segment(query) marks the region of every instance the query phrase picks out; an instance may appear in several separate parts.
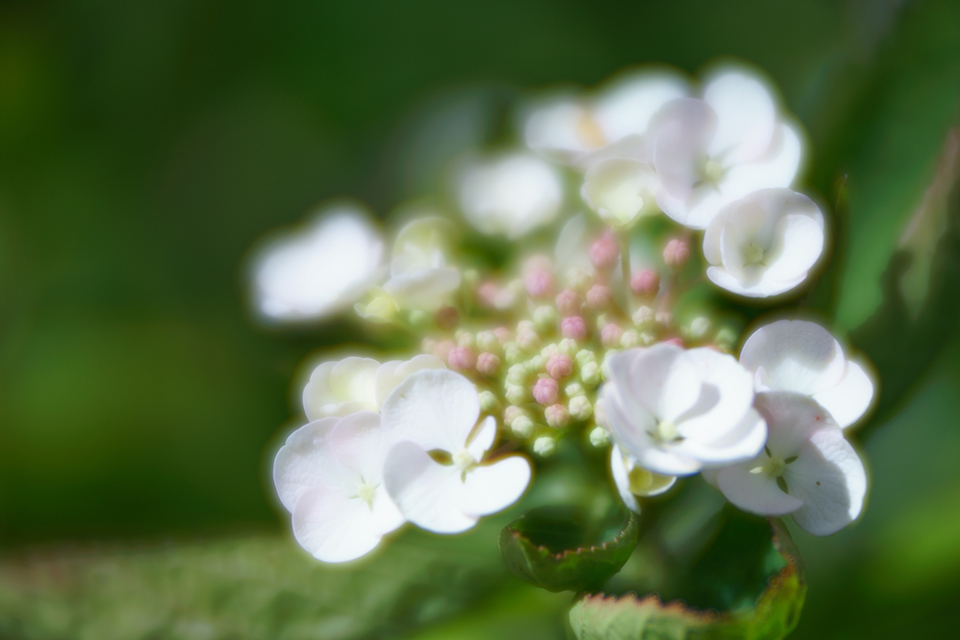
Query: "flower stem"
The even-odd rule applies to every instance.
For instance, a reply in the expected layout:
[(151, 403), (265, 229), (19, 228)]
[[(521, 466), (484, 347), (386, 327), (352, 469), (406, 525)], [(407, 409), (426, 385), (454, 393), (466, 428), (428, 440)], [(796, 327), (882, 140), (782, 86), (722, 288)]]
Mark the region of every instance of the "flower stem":
[(631, 271), (629, 241), (629, 233), (625, 230), (620, 230), (617, 234), (620, 246), (620, 258), (623, 284), (622, 282), (626, 310), (629, 317), (633, 312), (633, 306), (631, 296)]

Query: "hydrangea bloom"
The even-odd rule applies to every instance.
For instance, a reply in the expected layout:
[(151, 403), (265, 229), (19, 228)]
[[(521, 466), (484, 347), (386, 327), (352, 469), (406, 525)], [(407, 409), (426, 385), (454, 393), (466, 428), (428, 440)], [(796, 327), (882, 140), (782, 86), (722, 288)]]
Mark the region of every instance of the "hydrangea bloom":
[(638, 465), (632, 457), (624, 455), (619, 446), (615, 444), (611, 449), (611, 457), (610, 462), (612, 478), (620, 496), (626, 506), (634, 512), (639, 512), (640, 508), (636, 498), (659, 495), (670, 489), (676, 482), (677, 476), (664, 475), (650, 471)]
[(630, 226), (641, 216), (659, 211), (656, 201), (656, 196), (661, 187), (659, 179), (650, 165), (634, 159), (613, 157), (598, 162), (587, 170), (582, 190), (582, 196), (586, 203), (598, 214), (605, 223), (614, 228), (621, 228)]
[(724, 205), (757, 189), (791, 186), (800, 164), (802, 149), (798, 131), (780, 115), (772, 92), (760, 78), (741, 67), (721, 69), (706, 81), (702, 98), (679, 98), (668, 103), (654, 115), (648, 127), (647, 140), (650, 156), (663, 187), (657, 197), (662, 210), (673, 219), (689, 228), (704, 229)]
[(821, 256), (824, 245), (824, 223), (823, 216), (816, 204), (806, 196), (787, 189), (762, 189), (754, 192), (727, 205), (710, 223), (705, 232), (703, 244), (704, 256), (711, 266), (707, 270), (707, 276), (717, 285), (731, 292), (748, 297), (766, 297), (778, 295), (794, 289), (804, 282), (810, 270)]
[(666, 475), (691, 475), (707, 467), (729, 464), (754, 457), (762, 448), (766, 433), (764, 421), (751, 406), (754, 394), (752, 376), (732, 357), (707, 348), (685, 350), (672, 344), (659, 344), (648, 348), (638, 348), (616, 353), (608, 358), (609, 376), (601, 391), (607, 424), (614, 438), (623, 450), (645, 468)]
[(390, 268), (390, 277), (382, 289), (395, 299), (401, 308), (432, 311), (441, 305), (460, 285), (461, 276), (458, 270), (447, 265), (448, 244), (452, 229), (450, 222), (443, 218), (432, 216), (428, 216), (412, 220), (398, 232), (394, 245)]
[(315, 368), (303, 390), (303, 406), (308, 419), (315, 420), (331, 416), (344, 416), (359, 411), (379, 411), (391, 391), (403, 380), (414, 372), (425, 369), (445, 369), (444, 362), (432, 354), (420, 354), (407, 361), (398, 360), (381, 363), (371, 358), (349, 357), (339, 361), (323, 362)]
[(361, 557), (376, 547), (383, 536), (400, 526), (405, 520), (386, 492), (382, 479), (384, 458), (390, 443), (380, 426), (380, 415), (369, 412), (358, 412), (342, 418), (327, 418), (311, 422), (291, 434), (276, 456), (273, 475), (279, 498), (284, 507), (292, 513), (293, 532), (298, 542), (315, 557), (326, 562), (344, 562)]
[(814, 535), (830, 535), (855, 520), (862, 510), (867, 485), (865, 469), (858, 455), (828, 412), (813, 400), (803, 395), (790, 392), (766, 392), (757, 395), (756, 406), (768, 423), (769, 436), (763, 452), (754, 459), (722, 469), (709, 476), (709, 480), (734, 504), (742, 509), (763, 515), (780, 515), (791, 514), (798, 525)]
[(841, 345), (827, 330), (814, 322), (799, 320), (779, 320), (763, 326), (754, 331), (745, 342), (740, 355), (740, 363), (754, 373), (756, 390), (760, 392), (772, 390), (792, 391), (810, 396), (827, 410), (840, 427), (847, 428), (860, 419), (870, 406), (874, 393), (873, 384), (863, 365), (855, 360), (847, 358)]
[(497, 421), (490, 415), (478, 423), (480, 405), (476, 388), (466, 377), (451, 371), (421, 371), (404, 380), (388, 398), (383, 408), (383, 425), (399, 442), (391, 450), (386, 460), (384, 474), (387, 491), (408, 520), (425, 529), (439, 533), (457, 533), (473, 527), (480, 517), (502, 510), (517, 500), (525, 490), (531, 478), (531, 467), (525, 457), (513, 455), (494, 461), (485, 461), (484, 456), (493, 444), (497, 433)]
[(459, 202), (466, 219), (477, 229), (486, 234), (493, 235), (502, 234), (512, 239), (522, 236), (537, 227), (552, 221), (559, 213), (563, 198), (563, 186), (557, 171), (548, 163), (529, 153), (513, 153), (481, 162), (474, 162), (465, 167), (460, 177), (459, 192)]
[(383, 243), (367, 212), (355, 205), (339, 205), (321, 211), (316, 218), (299, 229), (276, 239), (262, 249), (255, 261), (253, 271), (253, 293), (258, 310), (267, 319), (279, 321), (298, 321), (318, 319), (340, 311), (351, 304), (382, 276)]

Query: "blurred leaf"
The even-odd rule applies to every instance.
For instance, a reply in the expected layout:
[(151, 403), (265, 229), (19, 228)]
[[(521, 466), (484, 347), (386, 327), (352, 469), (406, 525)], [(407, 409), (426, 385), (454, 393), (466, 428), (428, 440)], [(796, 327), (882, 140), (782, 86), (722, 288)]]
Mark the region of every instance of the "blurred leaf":
[(270, 640), (367, 638), (396, 633), (445, 619), (468, 608), (503, 585), (506, 573), (498, 559), (492, 540), (501, 523), (492, 518), (467, 535), (441, 538), (413, 530), (390, 542), (382, 553), (351, 566), (325, 566), (305, 554), (290, 540), (271, 537), (255, 537), (141, 551), (95, 550), (6, 558), (0, 562), (0, 637), (41, 639), (72, 638), (96, 640), (244, 638)]
[(597, 588), (623, 567), (636, 545), (639, 533), (639, 520), (632, 512), (625, 523), (619, 517), (607, 518), (598, 522), (591, 521), (585, 511), (571, 507), (541, 507), (528, 512), (503, 529), (500, 536), (500, 551), (507, 568), (517, 576), (535, 585), (554, 592), (567, 590), (576, 591)]
[[(785, 637), (797, 625), (806, 590), (798, 552), (781, 520), (771, 520), (773, 539), (765, 532), (763, 544), (757, 544), (758, 520), (734, 515), (721, 531), (715, 542), (689, 573), (698, 584), (693, 586), (693, 592), (713, 589), (715, 593), (706, 597), (703, 592), (695, 597), (741, 603), (720, 612), (716, 607), (699, 608), (677, 601), (664, 603), (656, 593), (640, 598), (634, 591), (619, 596), (601, 593), (580, 595), (570, 612), (571, 627), (578, 640), (629, 639), (633, 640), (740, 639), (774, 640)], [(732, 585), (738, 585), (743, 591), (733, 596), (729, 592)], [(762, 580), (758, 596), (756, 582)]]

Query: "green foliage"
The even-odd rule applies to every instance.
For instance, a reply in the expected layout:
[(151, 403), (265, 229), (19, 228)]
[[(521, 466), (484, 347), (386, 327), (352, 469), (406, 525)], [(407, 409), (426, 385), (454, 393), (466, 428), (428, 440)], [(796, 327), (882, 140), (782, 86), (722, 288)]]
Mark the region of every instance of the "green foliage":
[(520, 578), (550, 591), (579, 591), (598, 588), (622, 568), (636, 545), (639, 534), (639, 521), (635, 514), (629, 514), (625, 523), (621, 514), (596, 522), (592, 521), (586, 511), (573, 507), (541, 507), (527, 512), (502, 530), (499, 544), (502, 557), (508, 569)]
[(577, 640), (778, 640), (787, 636), (797, 625), (806, 590), (802, 569), (796, 549), (786, 529), (779, 520), (771, 521), (773, 540), (769, 534), (770, 529), (749, 519), (732, 517), (700, 560), (691, 569), (689, 577), (693, 582), (688, 592), (694, 597), (726, 603), (725, 607), (698, 608), (680, 601), (664, 603), (657, 594), (638, 597), (633, 591), (623, 595), (581, 594), (570, 611), (570, 623)]

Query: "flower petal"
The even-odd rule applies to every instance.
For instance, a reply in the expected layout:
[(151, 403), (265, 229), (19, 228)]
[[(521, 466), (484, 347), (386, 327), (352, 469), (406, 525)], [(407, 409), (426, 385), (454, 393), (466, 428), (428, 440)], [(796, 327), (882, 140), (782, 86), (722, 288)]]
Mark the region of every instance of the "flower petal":
[(382, 478), (382, 469), (388, 443), (384, 442), (379, 413), (365, 411), (351, 414), (342, 418), (330, 432), (328, 438), (328, 446), (341, 465), (356, 472), (366, 484), (379, 485)]
[(382, 364), (377, 371), (375, 384), (378, 408), (383, 406), (386, 399), (396, 386), (405, 379), (417, 371), (428, 369), (445, 369), (446, 365), (437, 357), (431, 354), (420, 354), (407, 361), (389, 361)]
[(771, 391), (756, 394), (755, 407), (768, 423), (768, 437), (766, 445), (772, 454), (786, 460), (799, 455), (805, 443), (814, 431), (826, 425), (833, 428), (838, 428), (830, 414), (808, 396), (794, 392), (780, 391)]
[(309, 489), (316, 486), (334, 487), (346, 493), (354, 488), (358, 479), (356, 475), (343, 468), (333, 455), (328, 442), (331, 433), (341, 419), (332, 417), (309, 423), (293, 432), (278, 452), (274, 461), (273, 476), (279, 499), (286, 509), (292, 512), (301, 495)]
[(392, 296), (405, 308), (418, 309), (432, 311), (438, 307), (460, 286), (461, 278), (459, 271), (451, 268), (426, 268), (420, 270), (394, 276), (384, 284), (383, 289)]
[(616, 488), (620, 496), (627, 508), (634, 512), (639, 513), (640, 509), (637, 499), (630, 490), (630, 482), (628, 472), (624, 458), (619, 446), (615, 444), (611, 449), (611, 456), (610, 460), (611, 474)]
[(675, 446), (676, 451), (698, 460), (705, 465), (724, 466), (753, 458), (762, 450), (767, 439), (767, 425), (762, 416), (755, 410), (749, 409), (732, 430), (723, 437), (709, 442), (703, 442), (695, 438), (688, 438)]
[(337, 563), (356, 559), (372, 551), (383, 537), (371, 527), (372, 515), (366, 504), (358, 498), (348, 498), (338, 491), (323, 487), (308, 489), (300, 498), (293, 511), (293, 532), (299, 544), (316, 558), (324, 562)]
[(741, 68), (729, 68), (718, 73), (708, 80), (704, 92), (704, 101), (717, 113), (717, 128), (708, 148), (711, 157), (722, 157), (729, 164), (747, 162), (761, 156), (769, 147), (775, 131), (776, 108), (771, 90), (755, 75)]
[(822, 254), (824, 245), (824, 232), (821, 223), (806, 215), (791, 214), (783, 217), (776, 226), (776, 238), (773, 245), (767, 254), (765, 276), (774, 279), (791, 281), (804, 276), (816, 263)]
[(475, 460), (480, 461), (493, 444), (496, 438), (497, 432), (497, 420), (492, 416), (487, 416), (475, 429), (466, 449)]
[(525, 457), (518, 455), (512, 455), (489, 464), (475, 467), (467, 472), (463, 485), (464, 491), (460, 508), (468, 517), (478, 517), (498, 512), (513, 504), (522, 496), (530, 481), (532, 473), (530, 465)]
[[(728, 435), (738, 433), (743, 426), (742, 421), (753, 403), (754, 395), (752, 375), (733, 357), (708, 348), (702, 347), (688, 350), (684, 357), (692, 362), (701, 380), (700, 392), (696, 402), (677, 421), (678, 430), (687, 441), (706, 445), (726, 439)], [(755, 451), (747, 456), (756, 455)], [(744, 433), (751, 430), (745, 428)]]
[(333, 415), (341, 415), (358, 410), (376, 410), (375, 377), (379, 363), (371, 358), (349, 357), (339, 361), (323, 363), (314, 370), (303, 392), (304, 411), (309, 419), (313, 420)]
[(384, 470), (384, 483), (387, 491), (405, 518), (420, 527), (436, 533), (458, 533), (475, 526), (477, 519), (464, 514), (462, 508), (465, 503), (465, 490), (460, 471), (455, 465), (443, 465), (433, 460), (423, 448), (413, 442), (401, 442), (393, 446), (388, 454)]
[(665, 70), (656, 70), (631, 74), (614, 80), (612, 84), (605, 88), (594, 104), (594, 118), (609, 142), (616, 142), (629, 135), (644, 133), (652, 116), (665, 104), (674, 99), (686, 96), (689, 91), (688, 82), (678, 74)]
[(838, 341), (825, 329), (816, 323), (802, 320), (780, 320), (760, 327), (749, 336), (741, 350), (740, 361), (743, 366), (754, 372), (758, 390), (777, 390), (792, 391), (808, 395), (820, 393), (836, 386), (844, 375), (846, 364), (844, 353)]
[(727, 499), (736, 506), (747, 511), (763, 515), (778, 516), (793, 512), (805, 505), (802, 500), (783, 492), (778, 486), (776, 480), (763, 473), (750, 473), (759, 463), (758, 459), (751, 462), (720, 469), (716, 476), (717, 486)]
[(480, 413), (479, 397), (475, 386), (464, 376), (449, 370), (422, 370), (413, 374), (397, 386), (384, 403), (382, 410), (382, 424), (385, 431), (395, 440), (405, 439), (420, 444), (425, 450), (440, 449), (455, 453), (465, 446), (468, 437), (475, 425)]
[(803, 151), (800, 135), (793, 124), (779, 123), (771, 145), (764, 155), (753, 161), (729, 166), (717, 188), (729, 200), (741, 197), (759, 189), (775, 187), (788, 187), (792, 185), (803, 158)]
[[(674, 198), (685, 200), (700, 180), (701, 162), (717, 127), (717, 115), (705, 101), (692, 98), (679, 98), (669, 102), (651, 118), (648, 137), (655, 169), (666, 191)], [(677, 220), (684, 225), (684, 220)]]
[(869, 409), (874, 393), (874, 386), (872, 381), (863, 366), (855, 361), (851, 360), (846, 362), (846, 370), (843, 376), (836, 386), (813, 394), (813, 398), (831, 414), (841, 428), (847, 428), (857, 421)]

